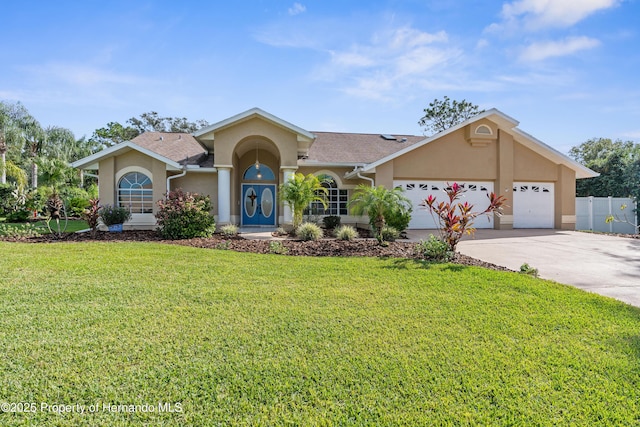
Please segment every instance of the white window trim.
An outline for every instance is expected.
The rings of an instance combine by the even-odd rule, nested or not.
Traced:
[[[121,169],[116,173],[114,186],[115,192],[115,202],[118,206],[119,194],[119,183],[122,177],[129,173],[133,173],[137,172],[145,174],[152,182],[152,186],[154,185],[153,174],[146,168],[138,166],[128,166]],[[151,223],[155,224],[155,215],[152,213],[132,213],[132,219],[127,223],[134,225],[141,224],[145,225]],[[154,200],[152,204],[152,210],[155,203]]]

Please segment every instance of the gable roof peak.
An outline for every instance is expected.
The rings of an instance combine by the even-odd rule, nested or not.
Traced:
[[[256,107],[250,109],[218,122],[194,132],[192,135],[197,138],[238,123],[257,117],[259,117],[274,124],[311,140],[315,139],[315,135],[308,131],[261,109]]]

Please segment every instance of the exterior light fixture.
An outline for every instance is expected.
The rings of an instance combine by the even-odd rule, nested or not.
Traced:
[[[258,155],[258,147],[256,143],[256,157],[255,166],[256,170],[258,170],[260,169],[260,165]],[[258,178],[260,178],[262,176],[259,174]]]

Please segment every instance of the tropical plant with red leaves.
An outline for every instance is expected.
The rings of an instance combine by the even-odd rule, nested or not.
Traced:
[[[473,206],[467,200],[463,203],[459,201],[466,190],[456,182],[447,186],[444,191],[447,196],[448,201],[437,202],[435,197],[431,195],[420,204],[420,206],[429,209],[432,216],[437,217],[440,227],[440,237],[449,247],[451,251],[455,251],[457,244],[464,234],[472,235],[476,232],[473,223],[476,218],[483,215],[487,216],[492,214],[501,215],[502,208],[506,201],[506,197],[497,195],[492,192],[487,195],[490,201],[489,205],[484,211],[478,212],[472,212]]]

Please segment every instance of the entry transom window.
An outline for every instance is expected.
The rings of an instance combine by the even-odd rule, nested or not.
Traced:
[[[326,196],[327,208],[325,209],[321,202],[312,202],[308,209],[308,213],[315,215],[347,215],[348,211],[347,207],[348,201],[347,189],[339,189],[334,178],[328,175],[321,175],[317,177],[320,181],[322,186],[327,189]],[[321,191],[319,195],[324,195]]]
[[[132,172],[124,175],[120,180],[118,184],[118,204],[119,206],[128,208],[130,212],[134,214],[147,213],[152,213],[153,203],[153,194],[152,181],[145,174],[138,172]]]
[[[257,169],[254,165],[250,166],[243,174],[243,180],[253,180],[260,181],[258,180],[267,181],[275,181],[275,175],[273,171],[267,166],[261,163]]]

